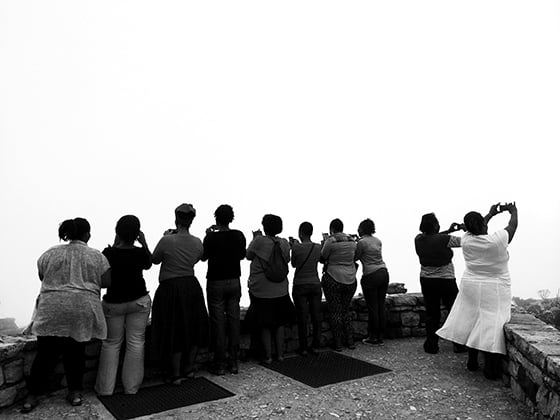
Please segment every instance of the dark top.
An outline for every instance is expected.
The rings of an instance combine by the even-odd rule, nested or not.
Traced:
[[[107,303],[123,303],[133,301],[148,294],[142,271],[151,267],[151,256],[142,248],[135,247],[128,249],[118,248],[109,246],[102,251],[108,260],[111,266],[111,284],[103,298]]]
[[[450,235],[438,233],[439,234],[420,234],[415,237],[415,244],[416,252],[419,258],[421,266],[442,267],[452,262],[453,252],[449,247]]]
[[[208,260],[208,266],[207,277],[208,281],[216,281],[237,278],[241,277],[240,261],[244,259],[246,255],[246,239],[242,232],[235,230],[229,230],[225,231],[209,232],[204,239],[203,244],[204,250],[202,260]]]

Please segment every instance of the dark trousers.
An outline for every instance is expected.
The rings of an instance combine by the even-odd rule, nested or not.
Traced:
[[[311,315],[312,333],[312,342],[311,347],[316,348],[320,348],[321,320],[321,301],[322,293],[321,286],[318,282],[317,284],[309,284],[293,285],[292,296],[296,310],[297,322],[298,328],[299,346],[300,350],[306,350],[308,346],[307,341],[307,324],[308,315]]]
[[[330,318],[330,322],[335,349],[341,347],[343,336],[346,340],[347,345],[353,343],[353,328],[351,320],[350,308],[350,304],[356,290],[357,286],[356,282],[348,285],[340,283],[333,279],[329,274],[325,273],[321,282],[327,303]]]
[[[230,358],[234,360],[238,359],[240,328],[240,308],[239,304],[241,296],[241,289],[239,278],[232,279],[207,282],[207,298],[210,322],[211,344],[214,349],[214,363],[221,364],[225,363],[226,349],[226,342]]]
[[[37,336],[37,352],[31,368],[30,376],[27,381],[28,390],[30,394],[37,395],[44,391],[48,381],[56,366],[62,354],[62,358],[69,391],[81,391],[84,371],[85,367],[85,342],[79,342],[69,337],[41,336]]]
[[[440,325],[441,313],[440,309],[442,304],[449,311],[453,305],[458,292],[458,290],[455,278],[448,279],[438,278],[428,278],[420,277],[420,283],[426,309],[426,345],[437,350],[439,339],[436,332]]]
[[[361,285],[366,305],[368,309],[368,334],[370,339],[382,339],[384,334],[385,326],[385,300],[389,282],[389,275],[387,269],[381,268],[374,272],[363,276],[361,280]]]

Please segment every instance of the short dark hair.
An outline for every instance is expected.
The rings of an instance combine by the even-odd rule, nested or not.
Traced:
[[[262,223],[265,234],[270,236],[274,236],[282,232],[283,228],[283,224],[282,220],[279,216],[271,214],[267,214],[262,218]]]
[[[479,213],[474,211],[471,211],[464,216],[464,221],[465,227],[467,231],[474,235],[479,235],[484,233],[484,220],[483,216]]]
[[[91,228],[89,222],[84,218],[79,218],[69,219],[62,222],[59,226],[58,233],[60,239],[65,241],[82,239],[85,234],[90,233]]]
[[[429,234],[434,234],[438,232],[439,228],[439,222],[437,218],[433,212],[431,213],[423,214],[419,228],[422,233]]]
[[[334,233],[343,232],[344,227],[343,223],[340,219],[336,218],[330,222],[329,229],[333,231]]]
[[[364,234],[368,235],[372,235],[376,232],[375,228],[375,224],[370,218],[363,220],[359,225],[359,230],[361,230]]]
[[[125,242],[133,242],[137,238],[140,231],[140,221],[136,216],[132,215],[125,215],[120,218],[117,222],[115,230],[116,234]]]
[[[303,235],[307,236],[311,236],[313,232],[313,225],[309,222],[302,222],[299,227],[299,232]]]
[[[215,211],[214,216],[218,224],[226,225],[232,222],[234,218],[234,214],[233,210],[231,206],[226,204],[223,204],[218,207]]]

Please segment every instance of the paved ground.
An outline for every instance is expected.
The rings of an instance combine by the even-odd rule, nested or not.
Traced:
[[[211,380],[236,394],[230,398],[183,408],[140,418],[145,420],[150,419],[278,419],[491,419],[515,420],[532,418],[527,408],[512,397],[511,390],[498,381],[487,381],[480,371],[472,373],[466,370],[466,354],[453,354],[451,343],[443,342],[439,355],[427,355],[421,350],[423,339],[388,340],[385,346],[374,348],[362,345],[353,351],[345,350],[344,354],[390,368],[392,372],[363,378],[320,388],[312,388],[251,362],[242,364],[238,375],[218,377],[207,375]],[[49,419],[113,419],[93,393],[86,394],[83,406],[76,408],[70,407],[64,400],[64,393],[59,392],[43,399],[39,407],[25,416],[19,413],[19,406],[0,411],[0,418]]]

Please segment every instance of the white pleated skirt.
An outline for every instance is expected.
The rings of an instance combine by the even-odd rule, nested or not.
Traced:
[[[436,332],[441,338],[486,352],[506,354],[505,337],[503,327],[511,318],[511,292],[510,281],[503,279],[462,279],[456,300],[442,328]]]

